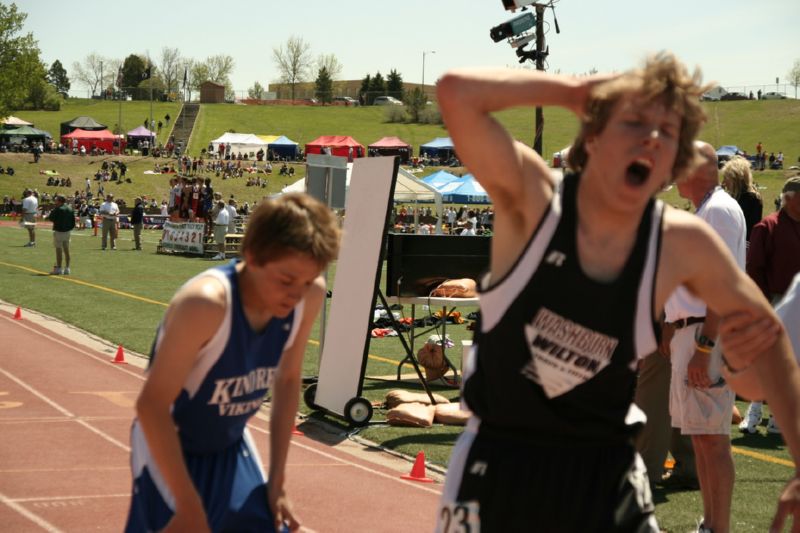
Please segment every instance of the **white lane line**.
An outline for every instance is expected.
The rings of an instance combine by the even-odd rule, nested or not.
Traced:
[[[112,359],[110,356],[107,358],[100,357],[80,349],[55,337],[39,331],[24,324],[2,315],[0,317],[5,320],[45,338],[52,342],[57,343],[70,349],[75,352],[110,366],[109,367],[133,376],[141,381],[145,381],[146,378],[140,374],[129,370],[123,365],[110,363]]]
[[[395,481],[403,485],[413,487],[417,489],[437,495],[441,495],[441,491],[431,489],[424,485],[402,479],[398,476],[394,476],[368,468],[368,467],[340,458],[328,453],[300,443],[296,439],[292,439],[291,444],[312,452],[314,452],[324,457],[340,463],[342,463],[381,477]],[[269,436],[269,431],[250,425],[250,429],[260,432]]]
[[[24,498],[9,498],[9,501],[20,503],[62,501],[90,499],[119,498],[130,498],[131,494],[129,493],[120,493],[116,494],[87,495],[71,496],[36,497]]]
[[[304,449],[341,463],[369,472],[382,477],[394,480],[406,486],[411,486],[423,491],[432,493],[437,495],[441,495],[441,491],[432,490],[426,486],[404,480],[399,477],[394,477],[390,475],[370,469],[362,465],[345,460],[312,447],[301,444],[292,439],[291,444],[296,445]],[[77,352],[99,361],[106,362],[105,360],[94,355],[80,350],[68,344],[21,324],[3,316],[2,318],[21,326],[40,335],[70,348]],[[146,377],[126,370],[116,365],[113,367],[132,375],[142,381],[146,381]],[[256,427],[249,424],[247,425],[253,429],[268,435],[268,431]],[[264,415],[258,412],[257,417],[267,421],[270,420]],[[125,446],[124,449],[130,451],[129,447]]]
[[[56,527],[37,515],[27,510],[27,509],[0,493],[0,502],[6,505],[37,525],[46,531],[56,533],[61,533],[61,530]]]
[[[94,427],[87,422],[76,416],[72,413],[34,388],[4,369],[0,368],[0,372],[8,378],[34,395],[64,415],[72,419],[79,424],[98,435],[109,442],[130,453],[130,448],[126,445],[99,429]]]

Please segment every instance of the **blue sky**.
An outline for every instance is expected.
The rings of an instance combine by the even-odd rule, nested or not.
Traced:
[[[73,63],[93,53],[120,60],[132,53],[149,54],[157,61],[162,47],[177,47],[183,56],[200,60],[212,55],[229,54],[236,62],[231,81],[236,92],[243,92],[257,81],[265,86],[278,78],[271,51],[293,34],[309,41],[313,55],[334,53],[343,65],[342,79],[360,79],[379,70],[384,75],[395,68],[407,82],[421,81],[423,51],[436,51],[425,55],[425,81],[431,83],[449,68],[460,66],[518,66],[516,55],[506,42],[494,43],[489,37],[490,28],[515,16],[503,9],[501,0],[405,0],[400,2],[349,0],[336,2],[313,0],[238,0],[233,2],[202,0],[137,0],[130,2],[83,0],[78,4],[43,0],[16,0],[17,7],[28,15],[24,29],[33,33],[48,65],[58,58],[70,73]],[[716,81],[726,87],[775,90],[775,77],[781,78],[781,90],[793,95],[795,90],[783,88],[787,73],[800,54],[796,25],[800,17],[800,0],[770,0],[758,3],[735,0],[676,0],[668,3],[643,0],[560,0],[554,4],[561,32],[555,33],[552,9],[545,12],[547,43],[550,47],[549,70],[581,74],[593,68],[602,71],[625,70],[637,65],[648,52],[671,49],[687,64],[700,66],[706,80]],[[73,84],[74,95],[85,95],[85,88]]]

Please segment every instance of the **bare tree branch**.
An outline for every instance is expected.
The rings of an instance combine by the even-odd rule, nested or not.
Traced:
[[[317,73],[324,67],[326,70],[332,81],[336,81],[340,78],[343,66],[339,61],[336,55],[331,53],[332,54],[321,54],[317,57],[316,64]]]
[[[162,47],[160,61],[158,66],[159,72],[165,84],[168,93],[174,89],[177,90],[179,78],[182,74],[180,52],[178,48]]]
[[[280,78],[282,82],[290,85],[292,101],[295,97],[295,87],[299,83],[307,80],[309,70],[312,62],[310,48],[310,44],[305,41],[301,37],[291,36],[286,43],[278,48],[273,48],[273,58],[280,74]]]

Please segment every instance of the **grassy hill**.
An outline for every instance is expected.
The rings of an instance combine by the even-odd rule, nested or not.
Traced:
[[[295,106],[250,106],[226,104],[203,104],[197,120],[188,152],[196,156],[213,139],[228,131],[247,133],[285,135],[303,145],[321,135],[350,135],[366,146],[384,136],[396,136],[413,145],[416,154],[420,145],[436,137],[447,136],[447,130],[441,125],[400,124],[387,122],[387,107]],[[704,102],[710,119],[700,136],[714,145],[733,144],[751,152],[760,140],[767,151],[784,150],[788,167],[800,158],[800,100]],[[0,195],[19,196],[23,188],[28,186],[52,193],[60,191],[45,187],[46,177],[38,173],[42,170],[53,169],[73,179],[73,190],[95,171],[103,158],[45,155],[37,166],[33,164],[30,155],[0,154],[0,165],[14,167],[18,174],[12,178],[0,176]],[[121,110],[123,132],[139,126],[150,113],[150,102],[118,102],[78,99],[69,99],[59,112],[15,112],[14,114],[57,136],[60,123],[81,115],[88,115],[112,128],[118,124]],[[106,186],[106,190],[129,200],[138,195],[152,196],[159,200],[167,195],[168,176],[143,174],[155,166],[152,158],[126,157],[132,184]],[[548,107],[544,112],[545,122],[543,145],[544,158],[549,160],[553,153],[570,144],[577,130],[577,120],[569,111]],[[233,194],[242,201],[254,202],[265,195],[277,192],[293,180],[273,175],[265,189],[246,187],[246,179],[215,181],[215,187],[226,195]],[[534,141],[534,112],[532,108],[506,110],[495,115],[515,137],[528,144]],[[764,172],[756,175],[770,201],[783,178],[784,172]],[[176,120],[181,104],[153,102],[153,115],[156,121],[168,113]],[[673,192],[665,196],[675,206],[681,203]],[[170,129],[165,127],[159,134],[159,141],[166,141]],[[304,165],[296,165],[296,180],[304,175]]]

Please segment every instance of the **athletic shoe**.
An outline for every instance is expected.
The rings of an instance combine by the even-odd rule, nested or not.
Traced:
[[[49,273],[52,275],[60,275],[63,273],[61,268],[56,266],[54,266],[52,271]]]
[[[750,434],[756,434],[758,425],[761,423],[762,417],[762,404],[759,402],[751,402],[748,408],[745,416],[743,420],[739,425],[739,428],[742,432]]]
[[[774,416],[770,415],[767,426],[767,432],[773,434],[780,434],[781,432],[774,418]]]
[[[28,243],[23,246],[25,247],[33,247],[35,246],[35,242],[28,242]]]
[[[65,267],[67,268],[64,268],[63,273],[65,275],[70,275],[71,273],[71,271],[69,267]]]
[[[704,524],[704,519],[700,519],[697,529],[697,533],[713,533],[713,531],[711,528],[707,528]]]
[[[117,250],[116,246],[112,246],[111,249],[112,250]]]
[[[225,256],[223,254],[219,253],[213,257],[212,260],[224,260],[225,258]]]

